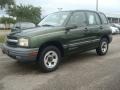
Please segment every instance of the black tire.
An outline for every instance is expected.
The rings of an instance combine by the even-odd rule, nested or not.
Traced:
[[[55,70],[58,68],[59,65],[61,60],[61,53],[60,53],[60,50],[57,47],[54,46],[49,46],[43,49],[42,52],[40,52],[39,59],[38,62],[40,67],[40,69],[42,72],[51,72]],[[49,61],[51,59],[51,60],[55,58],[55,56],[54,57],[49,57],[53,55],[48,55],[48,56],[45,55],[51,51],[52,52],[52,51],[56,53],[55,55],[57,55],[56,58],[58,58],[58,60],[56,59],[57,61],[56,65],[54,67],[51,68],[50,67],[48,67],[49,65],[47,66],[48,63],[50,64],[51,63],[52,64],[53,62],[52,61],[51,62]],[[45,63],[45,57],[46,57],[46,61],[47,61],[47,63]],[[51,59],[51,58],[53,58]]]
[[[106,54],[108,51],[109,46],[108,39],[106,38],[102,38],[100,41],[99,46],[96,50],[97,55],[103,56],[101,55],[106,55]],[[105,46],[102,45],[105,44]],[[102,49],[105,48],[105,50]]]

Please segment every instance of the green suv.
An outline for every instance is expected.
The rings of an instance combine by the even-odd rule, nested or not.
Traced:
[[[39,23],[39,27],[26,29],[22,30],[17,30],[7,35],[5,43],[2,48],[3,53],[4,53],[13,58],[22,61],[36,61],[39,65],[41,70],[45,72],[49,72],[53,71],[57,69],[60,63],[62,57],[78,52],[78,53],[90,50],[96,49],[97,54],[100,55],[104,55],[107,53],[109,44],[112,40],[112,35],[108,21],[106,17],[103,13],[99,12],[92,11],[86,10],[74,10],[72,11],[66,11],[56,12],[51,14],[47,16]]]

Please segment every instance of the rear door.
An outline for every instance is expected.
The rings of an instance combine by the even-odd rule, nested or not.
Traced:
[[[92,48],[90,49],[97,47],[99,43],[100,38],[99,34],[100,32],[103,28],[102,24],[101,23],[100,17],[98,13],[94,12],[87,11],[86,13],[87,19],[88,21],[86,22],[88,22],[87,25],[86,29],[89,31],[85,34],[89,37],[87,38],[89,42],[89,48]]]

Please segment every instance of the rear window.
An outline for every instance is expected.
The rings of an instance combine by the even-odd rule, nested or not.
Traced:
[[[92,12],[87,12],[88,22],[89,25],[96,25],[97,24],[94,13]]]
[[[108,24],[108,21],[106,17],[103,13],[100,13],[100,16],[103,24]]]
[[[101,24],[100,18],[99,17],[97,13],[91,12],[87,12],[88,24],[91,25],[97,25]]]
[[[71,25],[81,26],[85,26],[86,24],[86,20],[85,13],[83,12],[74,12],[70,19],[68,23],[69,27]]]

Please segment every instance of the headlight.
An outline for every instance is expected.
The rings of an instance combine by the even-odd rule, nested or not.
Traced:
[[[25,38],[20,38],[19,40],[19,44],[18,42],[19,46],[28,47],[28,45],[29,41],[28,43],[29,40]]]

